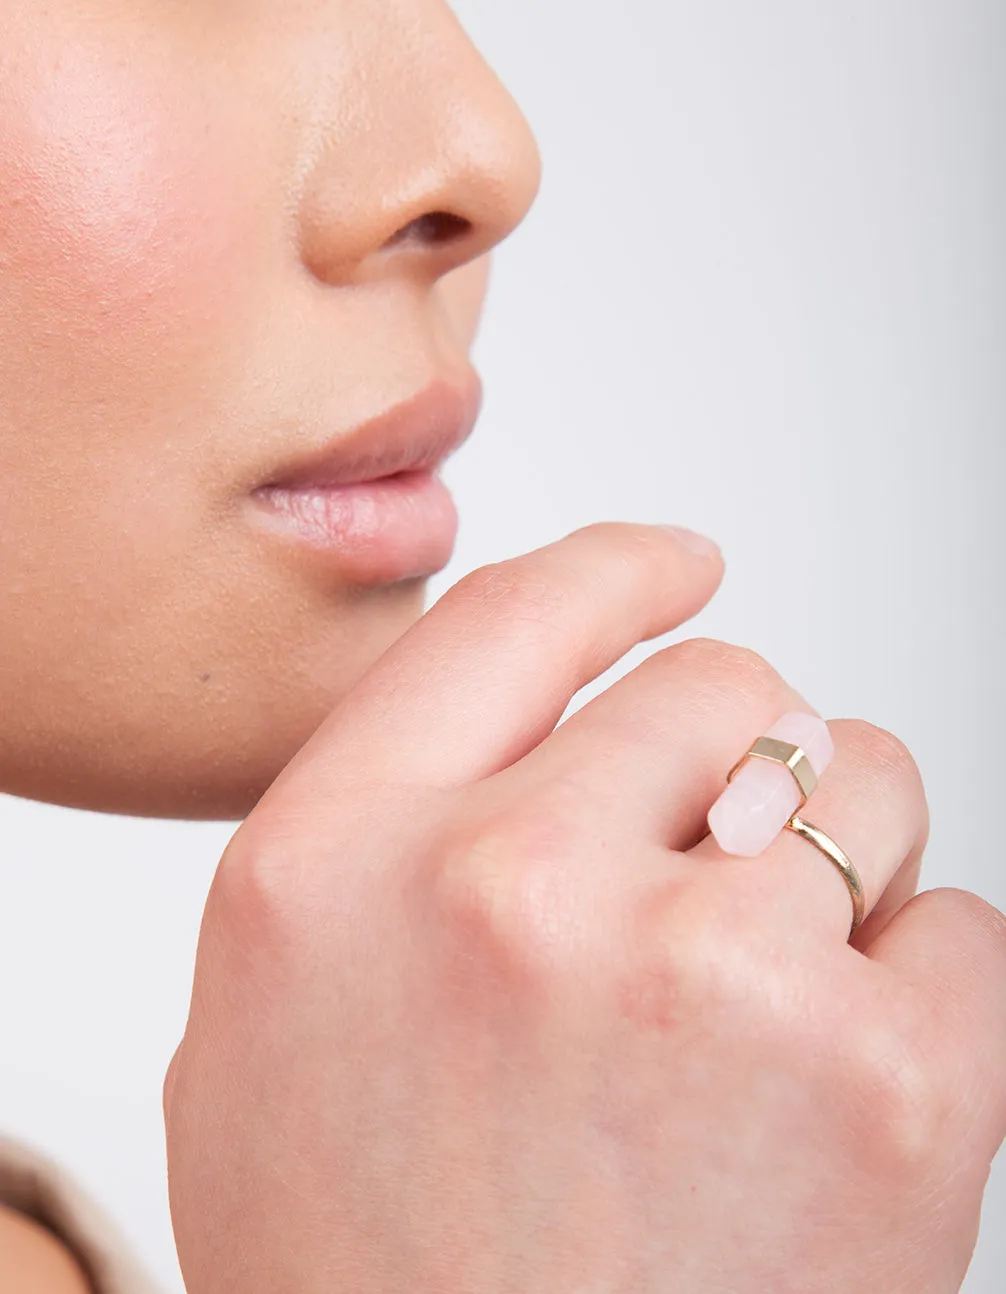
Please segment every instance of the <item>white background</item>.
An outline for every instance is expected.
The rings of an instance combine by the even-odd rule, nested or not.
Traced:
[[[1006,909],[1001,828],[1004,628],[1006,353],[1006,8],[1000,0],[788,0],[462,0],[458,13],[526,111],[542,146],[546,178],[531,217],[498,254],[489,309],[475,355],[487,385],[481,428],[446,469],[464,518],[454,562],[431,583],[430,601],[473,565],[533,548],[596,518],[680,522],[710,532],[723,546],[729,573],[711,607],[679,633],[634,651],[572,708],[664,643],[701,633],[752,646],[767,656],[826,717],[862,716],[898,733],[914,751],[929,790],[933,825],[922,885],[962,885]],[[109,818],[0,799],[2,847],[0,1126],[52,1152],[104,1201],[169,1289],[180,1290],[168,1226],[159,1104],[162,1073],[183,1024],[200,907],[216,860],[235,824],[185,824]],[[967,1294],[1002,1294],[1006,1257],[1006,1173],[1001,1155],[994,1170]]]

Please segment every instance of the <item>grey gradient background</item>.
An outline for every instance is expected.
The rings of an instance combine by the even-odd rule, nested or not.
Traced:
[[[639,648],[571,704],[576,707],[666,641],[703,634],[750,645],[768,657],[826,717],[861,716],[899,733],[916,755],[929,792],[933,823],[922,886],[962,885],[1006,909],[1006,872],[1001,841],[1004,624],[1006,357],[1006,6],[998,0],[561,0],[459,0],[457,12],[527,113],[542,146],[546,178],[531,217],[498,254],[487,316],[475,354],[487,386],[482,424],[446,470],[463,515],[454,561],[431,582],[430,602],[470,567],[538,546],[595,519],[681,522],[711,533],[724,547],[728,576],[710,607],[677,634]],[[117,819],[0,799],[2,841],[0,1126],[52,1152],[105,1202],[170,1290],[180,1290],[167,1216],[160,1110],[160,1079],[183,1024],[200,909],[214,864],[235,826]],[[1006,1163],[994,1167],[967,1294],[1002,1294],[1006,1284]]]

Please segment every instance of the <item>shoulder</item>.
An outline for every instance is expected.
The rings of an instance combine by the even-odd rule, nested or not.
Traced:
[[[26,1215],[0,1203],[0,1294],[89,1294],[90,1286],[80,1265],[72,1254],[52,1232]]]
[[[97,1199],[69,1172],[37,1148],[0,1134],[0,1294],[158,1294],[158,1286],[135,1258],[125,1237]]]

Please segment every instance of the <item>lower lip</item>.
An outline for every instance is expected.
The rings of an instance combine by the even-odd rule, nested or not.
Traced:
[[[342,486],[290,488],[266,485],[251,496],[263,521],[273,530],[332,562],[342,576],[356,583],[378,584],[431,575],[445,566],[453,554],[460,519],[450,492],[432,470],[410,472]]]

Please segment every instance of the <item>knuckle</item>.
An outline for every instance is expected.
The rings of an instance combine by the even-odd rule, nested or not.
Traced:
[[[749,647],[709,638],[698,637],[684,640],[665,649],[668,654],[679,666],[683,663],[707,686],[724,693],[748,695],[778,690],[784,683],[777,670],[760,654]]]
[[[304,887],[299,865],[299,852],[287,833],[277,830],[264,831],[256,823],[256,832],[245,835],[240,828],[228,843],[218,865],[211,889],[210,900],[215,921],[224,923],[231,939],[250,949],[278,949],[290,943],[305,901]]]
[[[1006,914],[974,892],[962,888],[946,886],[922,891],[913,898],[913,906],[918,907],[936,906],[941,914],[953,919],[956,924],[972,930],[976,936],[984,935],[993,946],[998,945],[1006,956]]]
[[[940,1082],[935,1064],[911,1040],[910,1033],[884,1018],[860,1022],[852,1039],[846,1042],[841,1070],[843,1091],[855,1132],[855,1144],[871,1158],[874,1169],[907,1180],[930,1165],[943,1143],[958,1100],[952,1087]]]
[[[833,721],[837,730],[843,730],[850,738],[849,744],[861,763],[869,769],[872,774],[890,784],[899,784],[909,780],[921,783],[921,775],[914,757],[908,747],[897,735],[886,729],[863,720],[854,719]]]
[[[568,609],[569,595],[562,582],[549,574],[540,564],[519,558],[484,565],[465,575],[443,595],[452,602],[461,604],[478,615],[514,621],[547,629],[560,627]]]
[[[571,535],[585,535],[596,538],[605,542],[621,544],[625,546],[644,548],[648,551],[653,551],[656,542],[652,527],[631,522],[612,520],[599,520],[587,523],[576,530]]]
[[[724,987],[718,983],[716,950],[709,947],[707,941],[693,929],[683,928],[670,920],[657,924],[640,944],[629,966],[623,974],[618,985],[618,1007],[620,1014],[645,1030],[682,1035],[696,1019],[706,1018],[714,1002],[722,1000]]]
[[[591,542],[596,541],[607,548],[618,550],[631,557],[638,557],[645,561],[666,559],[667,539],[651,525],[615,520],[600,520],[585,524],[574,531],[561,544],[586,536]]]
[[[682,875],[666,886],[638,913],[639,933],[635,943],[637,952],[622,984],[621,1007],[641,1022],[656,1027],[697,1025],[706,1028],[712,1015],[728,1018],[731,1035],[740,1042],[741,1035],[786,1038],[788,1045],[798,1045],[797,1020],[789,1008],[795,997],[788,987],[794,968],[751,919],[743,904],[733,902],[729,885],[712,894],[700,877]]]
[[[511,982],[535,986],[555,979],[569,969],[573,956],[571,950],[582,943],[574,905],[569,900],[569,863],[578,849],[560,815],[524,804],[519,814],[509,811],[452,826],[450,838],[440,845],[433,882],[436,910],[453,937],[476,962],[489,965]]]

